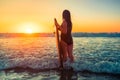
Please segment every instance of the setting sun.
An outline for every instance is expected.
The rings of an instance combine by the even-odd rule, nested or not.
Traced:
[[[32,29],[26,29],[26,33],[30,33],[29,34],[33,33]]]
[[[26,22],[22,23],[15,26],[19,28],[17,28],[18,31],[16,32],[25,33],[30,33],[28,34],[34,33],[38,33],[43,32],[43,27],[37,24],[38,23],[30,22]]]

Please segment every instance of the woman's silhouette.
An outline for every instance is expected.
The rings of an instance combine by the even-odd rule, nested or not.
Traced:
[[[60,42],[63,53],[63,61],[65,62],[67,60],[67,56],[70,60],[70,62],[73,62],[74,60],[73,53],[72,55],[73,51],[73,41],[71,33],[72,29],[72,25],[70,11],[68,10],[64,10],[62,14],[63,21],[61,25],[59,25],[55,17],[54,21],[55,23],[55,24],[57,27],[61,32],[61,41]]]

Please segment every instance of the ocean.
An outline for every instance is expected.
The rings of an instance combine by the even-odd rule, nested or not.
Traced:
[[[60,67],[59,66],[58,54],[57,51],[56,46],[56,42],[54,37],[11,37],[7,38],[5,37],[1,37],[0,40],[0,80],[71,80],[69,79],[74,80],[118,80],[120,79],[119,74],[120,76],[120,37],[73,37],[74,43],[73,56],[74,54],[75,59],[74,63],[71,63],[70,66],[72,66],[73,70],[73,72],[66,71],[60,72],[56,70],[51,70],[54,68]],[[36,70],[35,72],[33,71]]]

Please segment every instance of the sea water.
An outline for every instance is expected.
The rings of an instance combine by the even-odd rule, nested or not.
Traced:
[[[57,52],[56,46],[56,42],[54,37],[16,37],[14,38],[0,38],[0,71],[1,69],[0,76],[1,76],[0,80],[4,80],[4,78],[12,80],[10,77],[11,75],[13,79],[13,80],[17,78],[21,80],[22,79],[29,74],[25,73],[21,73],[25,75],[24,76],[19,74],[18,76],[17,73],[9,72],[9,74],[12,73],[14,73],[13,74],[6,77],[4,72],[2,72],[2,70],[12,68],[18,67],[25,68],[29,67],[30,68],[35,69],[39,69],[43,70],[47,68],[48,69],[55,68],[59,67],[58,53]],[[73,54],[75,58],[75,59],[74,63],[70,64],[75,72],[82,71],[87,71],[95,73],[105,73],[115,74],[120,74],[120,38],[118,37],[75,37],[73,38],[74,42]],[[55,75],[51,77],[55,77],[55,80],[58,79],[57,75]],[[36,80],[39,80],[41,77],[42,76],[37,76]],[[84,80],[85,78],[81,79],[83,78],[79,75],[82,78],[78,80]],[[95,80],[97,79],[92,79],[96,77],[93,77],[91,80]],[[53,80],[54,80],[54,78],[50,78]],[[99,80],[102,79],[101,77]]]

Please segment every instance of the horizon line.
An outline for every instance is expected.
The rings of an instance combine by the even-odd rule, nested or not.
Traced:
[[[120,32],[71,32],[74,33],[120,33]],[[20,32],[0,32],[0,34],[4,33],[8,34],[6,33],[14,34],[12,33],[24,34],[28,34],[30,33]],[[55,33],[53,32],[34,32],[32,33],[29,34],[44,34]]]

